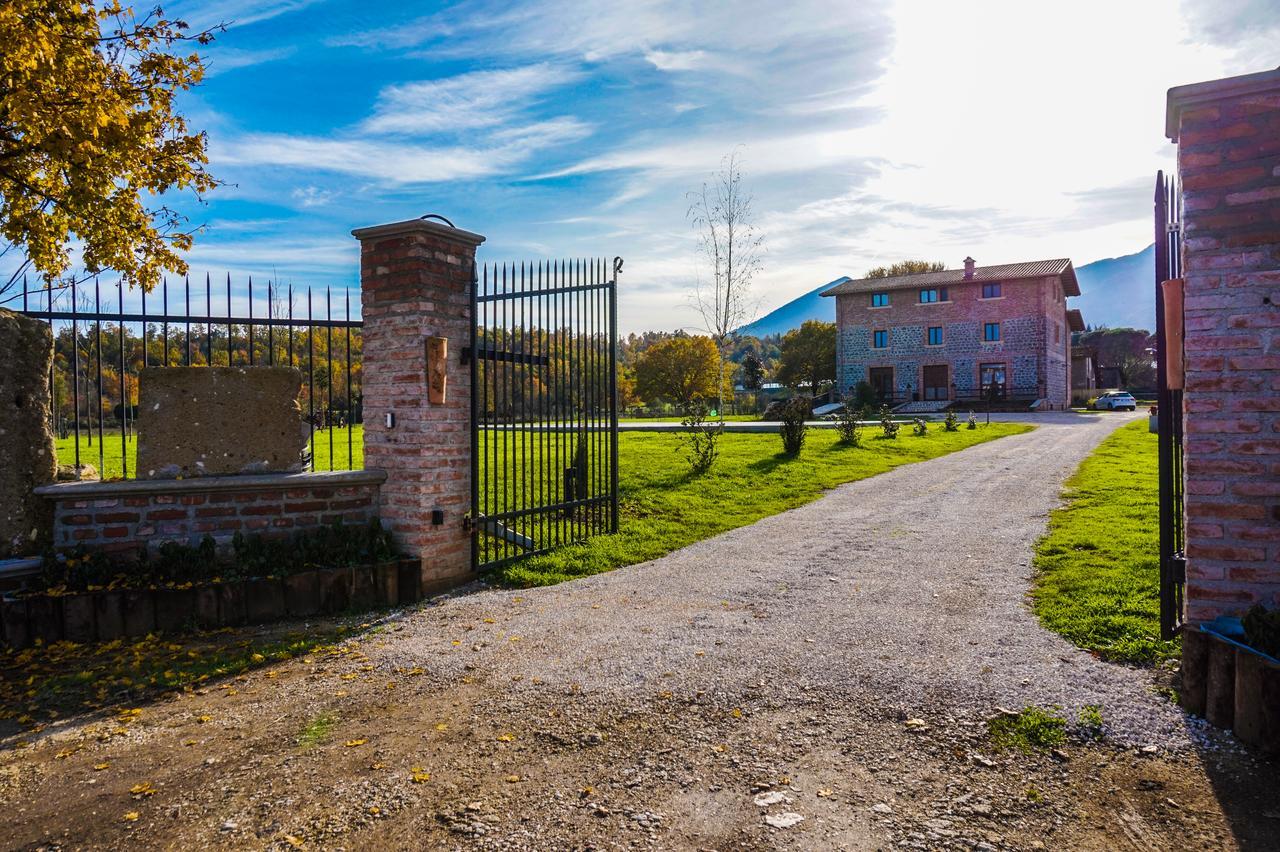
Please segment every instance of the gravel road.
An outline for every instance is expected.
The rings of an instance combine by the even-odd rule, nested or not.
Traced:
[[[496,642],[465,658],[465,663],[550,684],[581,683],[583,690],[647,696],[655,690],[701,690],[730,702],[749,687],[779,699],[808,688],[843,697],[871,696],[912,716],[928,716],[943,707],[953,715],[988,714],[997,706],[1060,705],[1072,712],[1088,704],[1100,705],[1111,735],[1128,744],[1189,745],[1183,714],[1154,694],[1148,673],[1101,662],[1039,626],[1026,603],[1033,547],[1059,497],[1062,482],[1101,439],[1134,416],[1037,415],[1038,429],[836,488],[820,500],[704,541],[649,563],[546,589],[460,597],[432,611],[436,629],[417,630],[396,647],[406,661],[463,662],[450,652],[451,624],[497,607],[505,613],[504,633],[520,637],[518,651]]]

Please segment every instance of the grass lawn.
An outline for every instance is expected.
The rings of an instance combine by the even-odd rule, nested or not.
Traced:
[[[834,430],[810,430],[803,452],[793,460],[780,454],[781,442],[776,434],[726,433],[721,440],[721,454],[713,470],[700,476],[691,476],[675,434],[621,432],[619,445],[620,533],[601,536],[499,569],[494,576],[498,581],[515,586],[548,585],[652,559],[702,539],[812,501],[829,488],[997,438],[1030,430],[1025,424],[997,423],[950,434],[936,427],[923,437],[912,436],[905,428],[894,441],[876,439],[879,429],[866,429],[861,449],[839,446]]]
[[[1067,483],[1066,505],[1051,515],[1048,534],[1038,543],[1035,564],[1037,575],[1033,591],[1034,609],[1041,622],[1073,643],[1108,660],[1134,664],[1153,664],[1179,655],[1179,642],[1159,639],[1159,618],[1157,441],[1144,418],[1115,431],[1088,457]]]

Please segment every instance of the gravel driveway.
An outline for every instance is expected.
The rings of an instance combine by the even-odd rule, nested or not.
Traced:
[[[28,748],[0,753],[0,836],[13,848],[646,849],[1203,849],[1264,848],[1275,832],[1276,773],[1217,736],[1198,732],[1154,690],[1149,673],[1098,662],[1039,627],[1025,605],[1032,549],[1070,471],[1110,432],[1132,416],[1037,415],[1037,429],[837,488],[818,501],[637,566],[550,588],[519,592],[473,588],[397,614],[337,647],[205,685],[129,712],[128,720],[68,718]],[[984,724],[999,708],[1101,705],[1107,738],[1031,754],[994,750]]]
[[[928,715],[936,708],[989,715],[994,707],[1100,705],[1112,735],[1131,745],[1189,746],[1181,713],[1154,695],[1146,672],[1101,662],[1039,626],[1026,603],[1033,547],[1059,497],[1062,482],[1105,436],[1135,415],[1037,415],[1038,429],[836,488],[820,500],[682,549],[652,562],[546,589],[459,598],[435,611],[439,629],[419,630],[398,647],[407,659],[424,658],[435,664],[451,637],[449,624],[499,602],[520,600],[503,630],[520,637],[519,653],[495,645],[465,661],[548,683],[579,682],[585,690],[617,692],[620,697],[656,689],[701,690],[728,699],[759,683],[776,698],[809,688],[847,697],[873,695],[913,716]]]

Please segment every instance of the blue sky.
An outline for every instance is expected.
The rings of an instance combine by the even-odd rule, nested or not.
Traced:
[[[732,150],[739,149],[767,251],[753,290],[763,312],[826,281],[911,255],[957,264],[968,253],[983,264],[1068,255],[1078,263],[1138,251],[1151,241],[1150,200],[1154,170],[1170,166],[1173,148],[1162,136],[1165,89],[1171,86],[1280,64],[1275,4],[1257,0],[1178,6],[1165,2],[918,2],[572,3],[553,1],[439,4],[336,0],[218,0],[183,3],[168,9],[196,26],[232,22],[208,51],[209,79],[181,102],[194,126],[208,129],[212,172],[227,182],[201,205],[184,203],[193,221],[207,226],[190,257],[194,273],[234,271],[299,284],[355,285],[359,269],[351,228],[437,212],[489,238],[480,255],[488,260],[619,254],[627,259],[619,317],[624,331],[699,325],[687,298],[700,268],[685,196]]]

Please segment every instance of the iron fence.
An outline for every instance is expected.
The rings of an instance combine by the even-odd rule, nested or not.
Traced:
[[[1163,282],[1181,277],[1181,191],[1175,180],[1166,180],[1162,172],[1157,172],[1154,201],[1155,257],[1157,412],[1158,444],[1160,615],[1162,637],[1171,640],[1181,627],[1183,615],[1183,594],[1185,583],[1185,536],[1183,506],[1183,395],[1181,390],[1168,387],[1166,366],[1168,359],[1168,332],[1164,310]]]
[[[238,292],[229,273],[217,287],[207,275],[203,287],[186,279],[172,288],[167,280],[154,292],[125,290],[119,283],[104,289],[98,280],[32,289],[24,277],[19,312],[48,322],[54,341],[54,358],[49,377],[52,422],[60,462],[86,472],[85,459],[96,457],[98,478],[136,477],[136,440],[138,429],[146,429],[145,414],[138,416],[138,374],[145,368],[181,366],[293,366],[304,374],[301,400],[310,434],[306,463],[312,470],[362,468],[362,442],[355,434],[362,422],[361,401],[362,321],[351,314],[351,292],[343,289],[336,301],[330,287],[322,292],[269,282],[255,292],[252,276]]]
[[[603,259],[527,264],[484,264],[473,291],[473,336],[465,355],[472,369],[472,496],[473,564],[479,569],[496,567],[601,533],[616,532],[618,526],[617,347],[616,285],[623,262],[616,257],[611,265]]]

